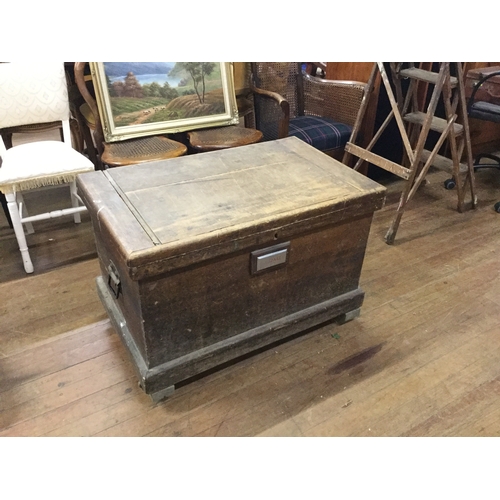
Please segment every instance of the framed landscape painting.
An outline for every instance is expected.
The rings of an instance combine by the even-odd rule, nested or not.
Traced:
[[[232,63],[216,62],[91,62],[90,66],[105,139],[110,142],[148,135],[179,132],[201,128],[238,124],[238,113],[234,88]]]

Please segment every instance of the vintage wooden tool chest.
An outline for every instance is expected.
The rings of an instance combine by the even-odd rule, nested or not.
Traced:
[[[339,316],[346,319],[356,316],[364,298],[359,279],[373,212],[384,205],[385,188],[295,138],[281,140],[85,174],[78,177],[78,190],[91,215],[102,274],[97,280],[98,292],[111,319],[129,351],[139,375],[141,387],[156,400],[170,395],[176,383],[259,348]]]

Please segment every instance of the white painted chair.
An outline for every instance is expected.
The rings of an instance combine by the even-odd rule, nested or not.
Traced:
[[[63,141],[40,141],[27,143],[7,149],[0,137],[0,190],[5,194],[15,233],[23,259],[25,271],[30,274],[34,270],[28,249],[23,224],[29,233],[33,232],[32,222],[68,215],[73,215],[75,223],[80,223],[80,212],[87,210],[79,201],[76,191],[75,177],[81,173],[94,170],[92,162],[72,148],[69,122],[70,114],[66,79],[63,63],[1,63],[0,68],[0,128],[5,128],[58,121],[62,121]],[[69,184],[73,207],[29,216],[23,203],[22,192],[46,186]]]

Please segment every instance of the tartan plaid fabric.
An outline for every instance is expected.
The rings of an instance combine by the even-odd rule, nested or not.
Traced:
[[[342,123],[336,122],[330,119],[311,116],[301,116],[290,119],[289,126],[289,136],[293,136],[297,137],[305,142],[322,151],[343,147],[349,139],[352,131],[351,127]]]

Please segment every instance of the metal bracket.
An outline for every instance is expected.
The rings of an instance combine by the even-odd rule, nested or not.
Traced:
[[[121,283],[119,275],[115,265],[111,261],[107,268],[108,276],[108,286],[117,300],[122,290],[121,287]]]

